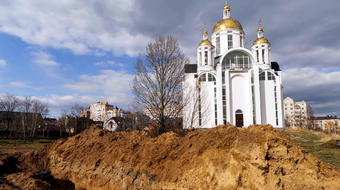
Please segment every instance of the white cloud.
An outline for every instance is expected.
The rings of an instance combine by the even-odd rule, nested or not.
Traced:
[[[48,47],[69,49],[77,54],[85,54],[92,53],[96,54],[101,51],[112,51],[116,54],[138,55],[144,48],[150,38],[142,34],[134,33],[136,31],[129,31],[128,27],[132,26],[133,20],[132,15],[134,11],[134,4],[135,0],[130,0],[118,1],[120,0],[92,1],[64,0],[32,0],[28,1],[20,0],[3,1],[0,6],[0,31],[20,37],[24,41],[28,43]]]
[[[53,56],[46,52],[41,51],[39,52],[34,52],[32,53],[34,56],[35,57],[34,60],[35,63],[47,66],[55,66],[60,65],[55,61]]]
[[[97,75],[81,75],[76,82],[66,84],[62,87],[74,91],[78,93],[85,93],[90,96],[95,97],[105,97],[113,103],[126,105],[130,103],[132,98],[131,91],[131,85],[134,75],[126,73],[127,72],[121,71],[107,70],[103,70]]]
[[[125,65],[123,64],[118,62],[110,61],[99,61],[101,62],[97,62],[93,65],[98,66],[117,66],[122,67]]]
[[[326,114],[335,113],[340,114],[340,103],[339,99],[340,89],[340,71],[329,72],[325,72],[318,70],[314,68],[303,68],[299,69],[288,69],[283,72],[283,83],[284,87],[283,92],[285,96],[293,97],[296,101],[305,100],[311,103],[312,107],[316,112],[318,114]]]
[[[12,81],[14,82],[10,82],[10,86],[14,87],[25,88],[30,88],[30,85],[26,84],[28,83],[17,81]]]
[[[1,59],[0,60],[0,65],[1,67],[5,67],[7,64],[7,62],[5,60]]]

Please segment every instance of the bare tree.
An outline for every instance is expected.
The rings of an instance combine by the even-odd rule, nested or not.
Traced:
[[[27,126],[31,124],[31,118],[29,113],[31,113],[33,104],[33,101],[31,97],[27,97],[21,102],[20,106],[19,111],[20,109],[21,122],[22,130],[24,139],[26,142],[27,132]]]
[[[183,89],[184,91],[183,103],[185,106],[183,112],[185,120],[184,123],[185,127],[190,128],[194,128],[199,126],[196,125],[199,125],[199,119],[200,121],[202,126],[206,125],[208,120],[204,119],[209,116],[211,114],[210,109],[209,109],[211,105],[209,104],[207,100],[208,96],[204,91],[199,90],[200,86],[200,84],[198,80],[195,87],[187,87],[187,89]]]
[[[154,42],[148,44],[146,48],[145,61],[139,58],[136,65],[136,74],[133,83],[133,91],[135,95],[137,103],[147,110],[152,117],[156,120],[160,128],[160,133],[165,132],[166,126],[166,120],[170,117],[177,117],[181,113],[182,105],[182,83],[184,75],[184,65],[189,63],[189,59],[183,54],[176,39],[171,36],[165,37],[160,37]],[[167,112],[168,108],[174,105],[177,105],[176,111]]]
[[[48,107],[42,103],[37,100],[32,100],[32,116],[31,114],[32,120],[32,126],[30,135],[32,139],[33,137],[34,139],[35,133],[37,128],[44,118],[48,115],[49,111]]]
[[[4,114],[4,119],[6,123],[6,131],[7,133],[10,131],[10,136],[13,130],[10,130],[11,125],[11,122],[14,122],[13,117],[11,117],[11,115],[13,116],[13,112],[18,108],[19,104],[20,103],[18,98],[15,96],[9,94],[5,94],[7,95],[2,96],[0,100],[0,106],[2,112],[3,110]],[[12,127],[15,127],[13,124]]]

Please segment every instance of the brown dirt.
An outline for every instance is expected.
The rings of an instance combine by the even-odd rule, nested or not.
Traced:
[[[340,189],[340,173],[327,164],[320,161],[303,149],[291,142],[288,137],[268,126],[252,126],[247,129],[238,129],[232,126],[220,127],[205,131],[193,131],[181,138],[173,132],[166,133],[156,138],[152,138],[145,132],[136,131],[130,132],[107,132],[93,126],[77,136],[57,141],[40,149],[17,156],[19,169],[25,173],[14,173],[4,176],[9,183],[14,176],[24,179],[28,179],[27,172],[50,170],[55,178],[72,182],[76,189],[269,189]],[[16,182],[15,186],[20,188],[22,183]]]

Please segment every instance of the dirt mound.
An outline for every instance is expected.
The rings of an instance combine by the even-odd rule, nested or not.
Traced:
[[[53,176],[58,179],[72,182],[76,188],[93,189],[338,189],[340,185],[340,173],[333,169],[290,141],[288,137],[276,131],[270,126],[260,126],[256,125],[245,129],[238,129],[232,126],[220,127],[205,131],[192,131],[182,138],[174,133],[166,133],[156,138],[152,138],[145,132],[138,131],[128,132],[107,132],[93,126],[79,135],[58,141],[37,151],[26,153],[18,157],[20,167],[27,171],[35,171],[50,170]]]

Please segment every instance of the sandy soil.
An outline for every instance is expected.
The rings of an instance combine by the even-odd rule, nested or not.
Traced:
[[[72,184],[77,189],[269,189],[340,189],[340,173],[327,164],[320,161],[305,150],[296,145],[285,135],[277,131],[273,130],[271,126],[252,126],[247,129],[238,129],[232,126],[222,126],[206,131],[193,131],[181,138],[174,133],[167,133],[153,139],[145,132],[138,131],[128,132],[107,132],[93,126],[76,136],[66,139],[59,140],[38,150],[14,156],[12,161],[1,160],[0,167],[4,171],[10,168],[16,168],[16,170],[2,174],[5,186],[9,184],[10,188],[21,187],[25,185],[24,181],[33,180],[30,187],[44,189],[46,184],[36,185],[37,181],[34,181],[29,174],[35,171],[50,171],[55,178],[64,182],[68,185]]]

